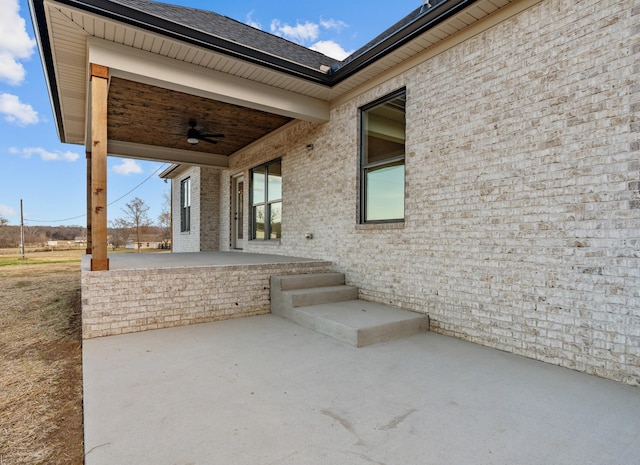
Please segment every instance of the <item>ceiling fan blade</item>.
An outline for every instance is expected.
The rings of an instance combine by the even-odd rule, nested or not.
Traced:
[[[211,138],[223,138],[226,136],[223,134],[200,134],[200,137]]]
[[[206,137],[202,136],[201,136],[197,139],[214,144],[217,144],[218,142],[219,141],[212,140]]]

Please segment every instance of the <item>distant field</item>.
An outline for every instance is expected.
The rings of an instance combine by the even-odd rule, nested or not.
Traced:
[[[82,249],[58,250],[38,252],[25,250],[25,259],[22,259],[21,252],[17,249],[0,249],[0,266],[17,265],[51,264],[54,263],[69,263],[76,262],[80,263],[82,254],[86,251],[83,247]]]
[[[86,252],[86,247],[77,247],[72,246],[68,247],[25,247],[25,255],[30,256],[36,256],[38,257],[50,255],[68,257],[79,257]],[[20,248],[15,247],[13,248],[0,248],[0,256],[12,256],[19,257],[21,256],[21,252]]]
[[[68,248],[58,247],[51,247],[31,248],[25,248],[25,260],[22,259],[21,252],[18,248],[0,248],[0,266],[18,264],[28,265],[33,264],[80,262],[82,256],[86,251],[86,247],[72,247]],[[131,249],[120,248],[113,250],[109,247],[108,254],[125,254],[138,253],[137,250]],[[143,248],[140,253],[165,253],[169,252],[168,250],[148,248],[148,249]]]

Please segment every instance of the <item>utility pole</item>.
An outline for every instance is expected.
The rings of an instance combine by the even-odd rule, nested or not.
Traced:
[[[25,254],[24,233],[24,227],[23,206],[23,201],[24,200],[20,199],[20,203],[21,223],[20,227],[21,247],[21,251],[22,259],[25,259]]]

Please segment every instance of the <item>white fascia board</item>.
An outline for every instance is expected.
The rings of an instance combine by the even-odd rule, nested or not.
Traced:
[[[108,155],[129,158],[166,162],[177,164],[183,164],[229,168],[229,158],[224,155],[162,147],[118,141],[108,140]]]
[[[223,73],[140,50],[91,37],[88,41],[88,62],[107,66],[110,70],[110,76],[117,77],[237,105],[302,120],[319,123],[328,121],[330,113],[328,102]]]

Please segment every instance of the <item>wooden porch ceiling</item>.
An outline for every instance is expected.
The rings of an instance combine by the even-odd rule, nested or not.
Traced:
[[[222,102],[129,80],[113,77],[110,82],[108,101],[108,136],[110,141],[140,144],[144,146],[176,149],[176,160],[169,160],[178,163],[183,161],[180,155],[180,150],[228,156],[275,130],[290,122],[293,118]],[[187,132],[191,118],[196,120],[198,129],[211,133],[224,134],[224,138],[215,139],[218,143],[214,144],[204,141],[192,145],[187,142]]]

